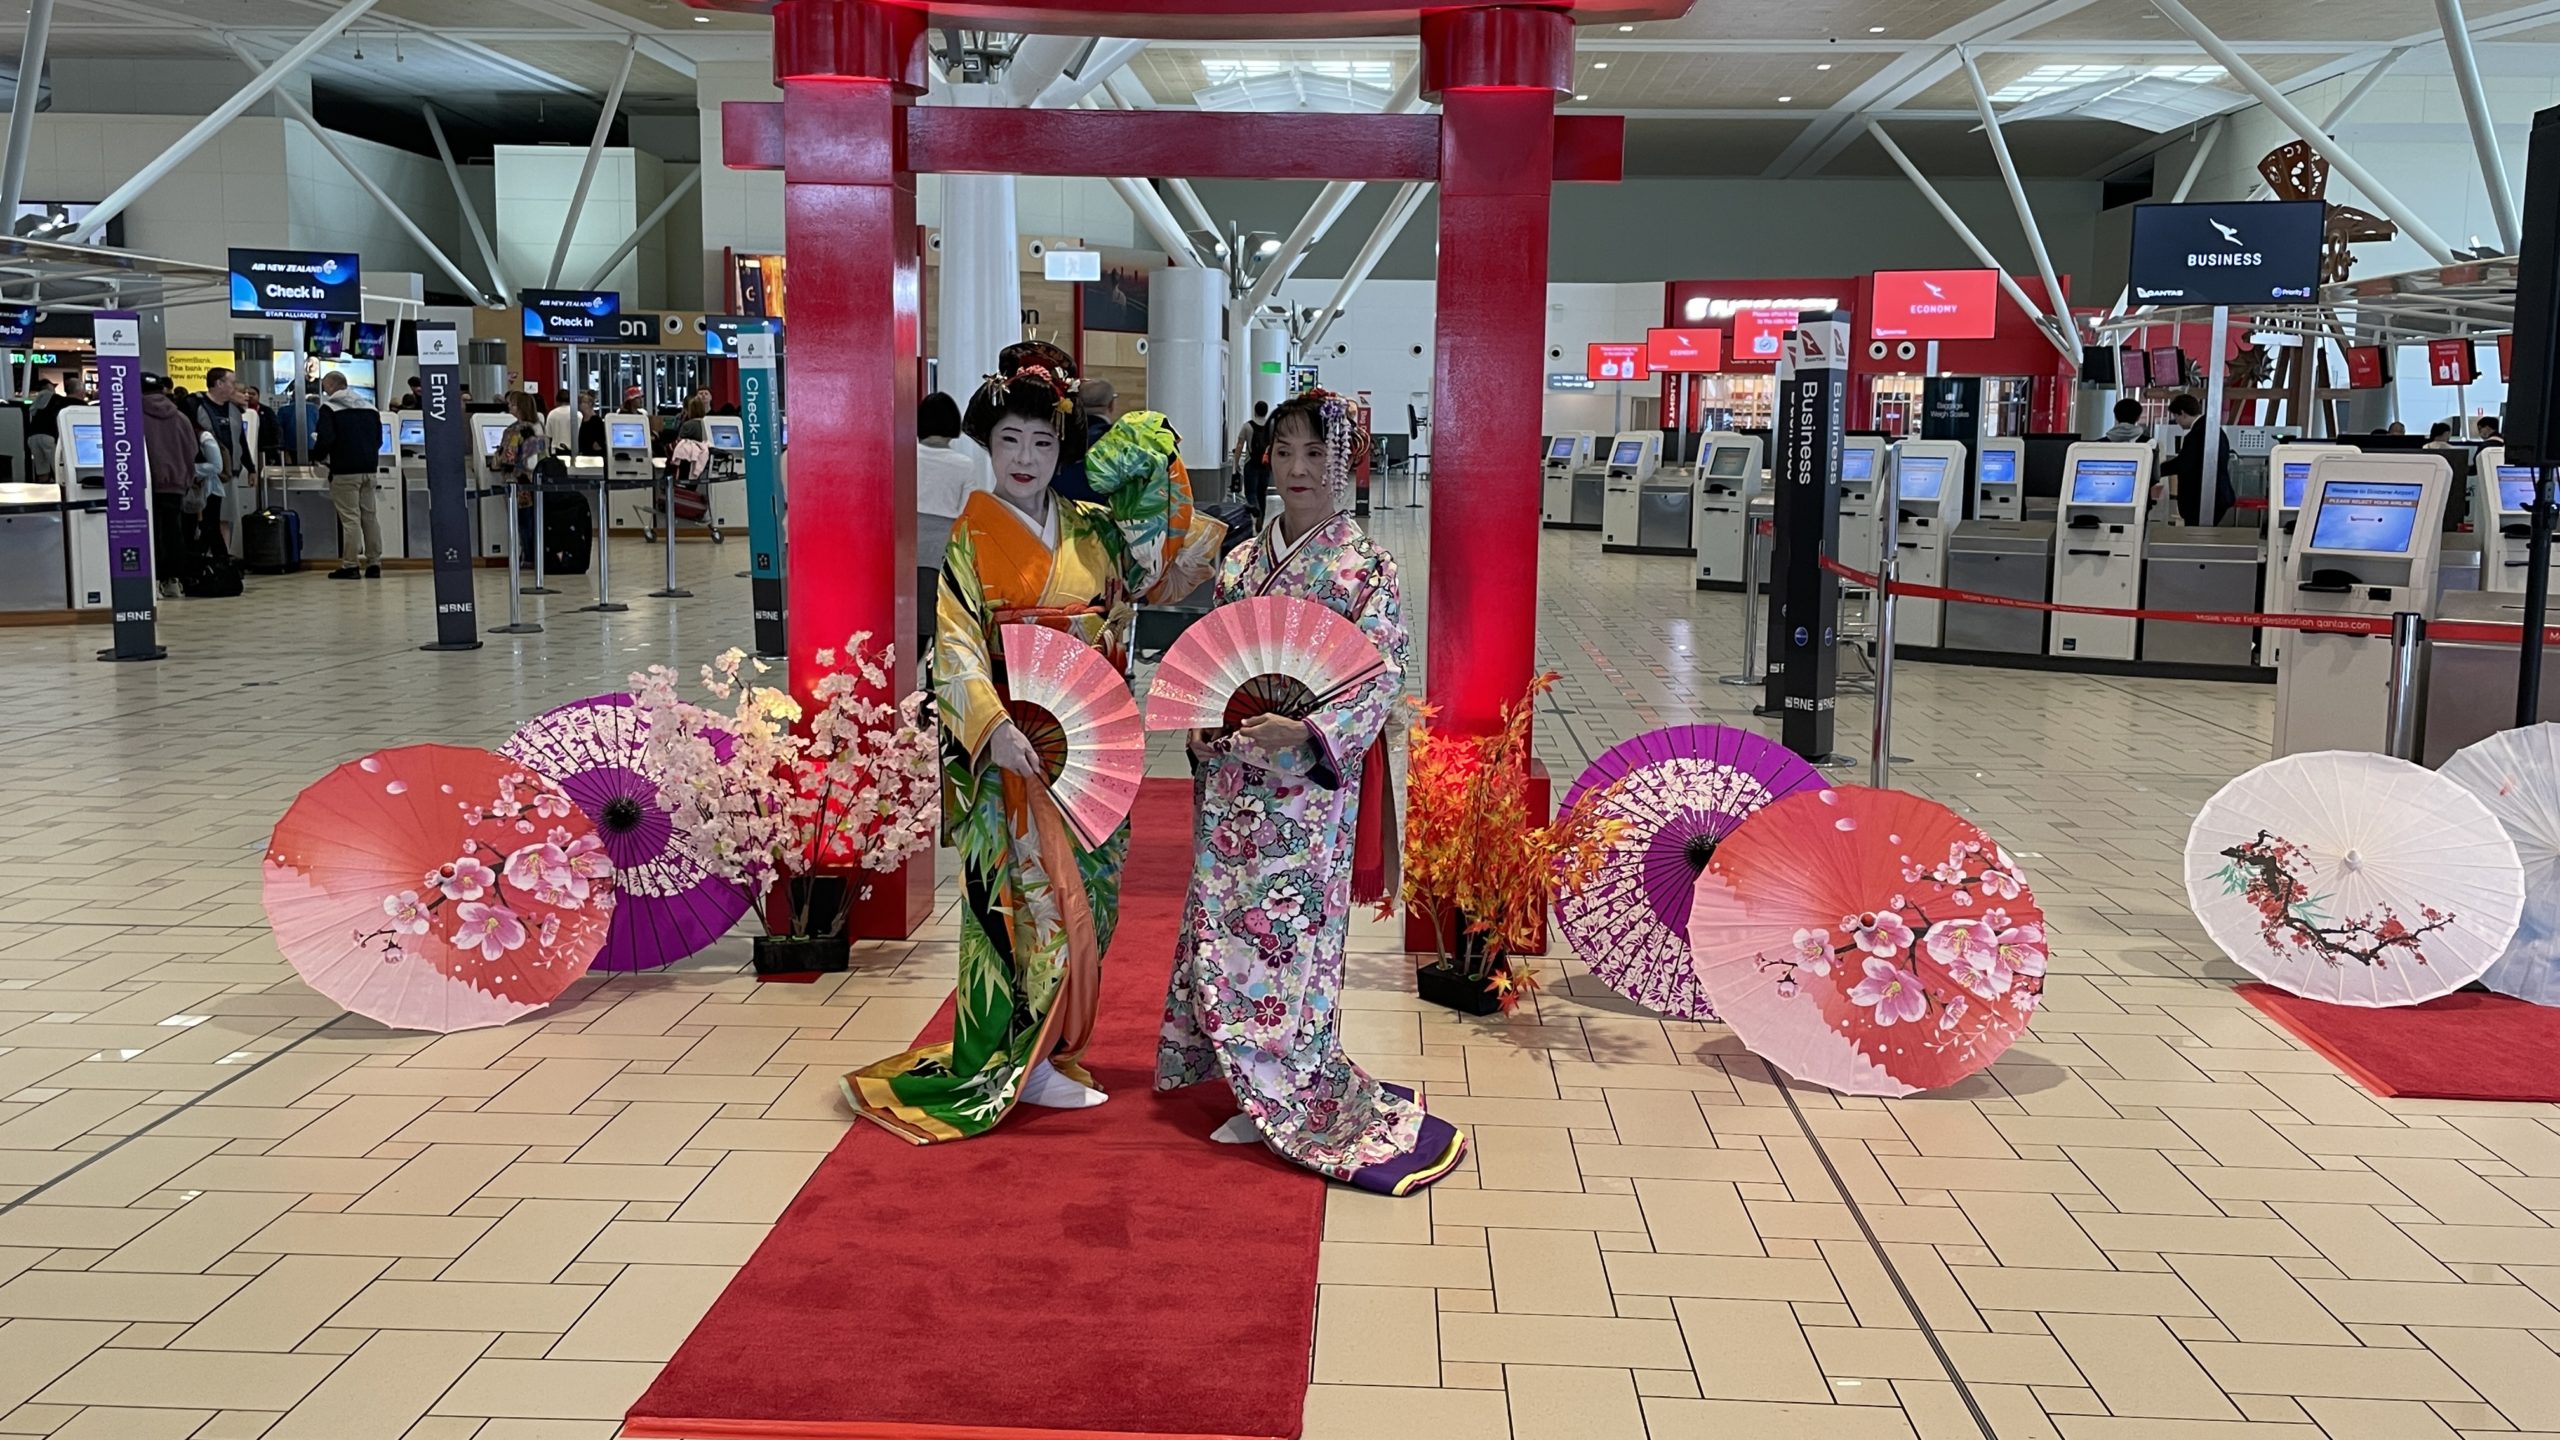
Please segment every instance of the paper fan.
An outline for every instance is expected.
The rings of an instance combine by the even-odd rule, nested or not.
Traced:
[[[299,793],[274,830],[264,861],[262,899],[280,951],[314,990],[346,1008],[395,1028],[443,1032],[503,1023],[546,1006],[589,968],[606,936],[615,899],[613,869],[595,829],[563,790],[518,762],[483,750],[438,744],[384,750],[340,766]]]
[[[1734,828],[1774,799],[1824,783],[1816,770],[1784,747],[1755,733],[1719,725],[1682,725],[1648,731],[1611,748],[1585,769],[1563,801],[1561,813],[1586,805],[1602,816],[1630,821],[1621,841],[1585,883],[1559,893],[1554,906],[1558,927],[1589,971],[1617,992],[1668,1017],[1691,1020],[1716,1019],[1692,962],[1686,930],[1698,875]]]
[[[1128,816],[1143,777],[1145,732],[1125,677],[1103,654],[1063,631],[1036,625],[1005,625],[1000,632],[1004,648],[1005,680],[1013,719],[1048,765],[1051,795],[1088,849],[1103,844]]]
[[[2440,774],[2464,786],[2498,818],[2515,846],[2524,869],[2526,899],[2517,932],[2500,957],[2479,978],[2489,989],[2542,1005],[2560,1004],[2560,724],[2545,723],[2495,734],[2459,751],[2441,767]]]
[[[676,824],[655,780],[642,769],[650,721],[629,695],[608,693],[557,707],[522,724],[500,750],[560,785],[594,824],[616,869],[619,896],[608,937],[594,964],[599,971],[631,971],[665,966],[695,954],[727,933],[753,904],[747,888],[713,874]],[[714,738],[714,749],[725,758],[730,744],[725,735]]]
[[[1150,730],[1223,729],[1259,714],[1275,712],[1302,719],[1333,699],[1383,672],[1386,658],[1357,626],[1323,605],[1292,596],[1258,596],[1216,608],[1189,626],[1166,651],[1149,689],[1145,724]]]
[[[2191,829],[2185,857],[2189,904],[2213,940],[2238,964],[2275,987],[2311,999],[2359,1007],[2405,1006],[2447,994],[2478,978],[2499,958],[2516,932],[2524,901],[2523,869],[2516,846],[2485,804],[2455,780],[2394,757],[2330,750],[2271,760],[2229,782],[2203,806]]]
[[[2013,859],[1977,827],[1943,806],[1906,792],[1842,786],[1801,792],[1768,804],[1721,845],[1698,881],[1688,929],[1700,977],[1715,1008],[1748,1048],[1792,1076],[1845,1094],[1895,1096],[1944,1087],[1991,1064],[2025,1028],[2041,1000],[2049,955],[2042,916]]]

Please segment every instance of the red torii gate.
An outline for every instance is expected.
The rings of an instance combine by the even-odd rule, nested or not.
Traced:
[[[1538,463],[1551,182],[1620,178],[1623,119],[1556,115],[1556,96],[1571,93],[1574,25],[1675,18],[1691,0],[1545,0],[1545,4],[1430,6],[1362,0],[1103,0],[688,0],[698,7],[771,13],[779,101],[723,104],[724,162],[733,168],[782,170],[790,297],[792,418],[797,432],[785,544],[790,677],[805,702],[820,672],[813,653],[859,631],[899,638],[914,635],[915,403],[921,336],[914,176],[921,172],[1437,181],[1440,198],[1431,534],[1425,686],[1448,726],[1484,732],[1525,688],[1534,664],[1540,491]],[[1423,96],[1439,101],[1439,115],[1285,115],[911,106],[927,87],[925,33],[932,24],[1039,33],[1243,40],[1420,32]],[[879,878],[856,928],[871,936],[911,934],[930,909],[930,867]]]

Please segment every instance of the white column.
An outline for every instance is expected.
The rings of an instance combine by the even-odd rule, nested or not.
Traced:
[[[941,177],[942,214],[937,309],[940,388],[965,404],[970,389],[995,369],[1000,350],[1021,338],[1021,300],[1014,176],[949,174]],[[1002,105],[1005,99],[996,86],[966,84],[949,86],[951,105]]]
[[[1224,466],[1226,446],[1237,423],[1226,418],[1223,326],[1226,279],[1223,271],[1196,266],[1170,266],[1150,273],[1147,372],[1148,406],[1165,414],[1180,436],[1182,460],[1196,477]]]
[[[1248,415],[1251,402],[1261,402],[1275,407],[1286,399],[1288,394],[1287,369],[1290,357],[1287,331],[1279,326],[1265,325],[1249,330]]]

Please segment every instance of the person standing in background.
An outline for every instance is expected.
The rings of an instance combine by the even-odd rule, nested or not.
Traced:
[[[542,418],[544,437],[550,453],[566,457],[576,453],[579,411],[571,392],[563,389],[559,403]]]
[[[2100,437],[2105,443],[2141,443],[2146,437],[2142,425],[2143,405],[2138,399],[2122,398],[2115,403],[2113,410],[2114,424]]]
[[[1241,478],[1244,502],[1259,523],[1267,503],[1271,472],[1268,454],[1270,406],[1267,401],[1255,401],[1251,417],[1240,429],[1231,450],[1233,472]]]
[[[142,379],[144,452],[150,485],[155,578],[160,599],[177,598],[182,580],[192,570],[192,532],[184,506],[201,452],[199,423],[180,409],[169,393],[171,385],[165,376],[146,374]]]
[[[325,462],[340,529],[340,563],[328,578],[345,580],[381,578],[382,544],[376,502],[375,481],[382,445],[382,420],[377,411],[354,390],[341,372],[330,371],[320,381],[323,399],[313,447],[314,459]]]
[[[580,399],[581,420],[578,427],[575,453],[580,456],[604,457],[607,453],[607,429],[596,392],[591,390],[582,392]]]
[[[227,545],[224,527],[225,496],[243,495],[259,469],[255,450],[250,446],[236,373],[226,367],[208,369],[205,392],[196,398],[191,411],[200,428],[213,435],[222,455],[218,473],[208,486],[203,508],[196,518],[196,528],[205,545]]]
[[[26,479],[40,483],[55,480],[55,456],[59,441],[59,413],[74,402],[66,400],[50,377],[38,379],[30,403],[27,426],[31,474]],[[75,374],[67,378],[69,384],[76,387],[79,378]]]
[[[2205,454],[2206,437],[2202,403],[2192,394],[2180,394],[2169,403],[2169,416],[2184,436],[2168,472],[2177,480],[2176,507],[2188,527],[2217,524],[2220,516],[2234,504],[2235,493],[2230,477],[2230,450],[2228,437],[2222,437],[2212,462],[2216,477],[2213,483],[2214,494],[2209,514],[2203,510],[2207,461]]]
[[[970,495],[995,490],[994,475],[982,449],[964,450],[953,446],[961,433],[961,412],[955,399],[939,391],[924,398],[917,408],[917,658],[931,662],[941,571],[954,526]]]

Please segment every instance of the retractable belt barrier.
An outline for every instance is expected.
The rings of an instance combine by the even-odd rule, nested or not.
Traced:
[[[2043,612],[2134,618],[2139,620],[2387,637],[2393,633],[2393,620],[2387,616],[2316,615],[2249,612],[2198,612],[2080,606],[2002,596],[1895,580],[1887,588],[1895,596]],[[2483,622],[2430,621],[2425,628],[2428,641],[2522,645],[2524,626]],[[1820,561],[1824,569],[1854,583],[1873,589],[1881,583],[1876,573],[1858,570],[1827,556]],[[2560,645],[2560,625],[2545,625],[2545,644]]]

